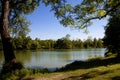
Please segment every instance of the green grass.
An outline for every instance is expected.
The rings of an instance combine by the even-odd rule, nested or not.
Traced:
[[[68,77],[62,80],[120,80],[120,64],[113,64],[115,65],[104,66],[96,67],[96,68],[82,69],[77,70],[73,71],[70,71],[70,73],[69,77]]]

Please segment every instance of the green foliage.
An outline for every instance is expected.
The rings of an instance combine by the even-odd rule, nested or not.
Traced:
[[[110,18],[109,21],[109,22],[105,28],[106,32],[105,30],[105,36],[103,40],[104,42],[104,44],[107,48],[108,52],[111,52],[115,54],[115,53],[119,54],[120,52],[120,41],[119,43],[120,39],[120,36],[119,38],[120,32],[120,25],[119,27],[120,23],[120,16],[114,16]]]
[[[106,11],[104,10],[98,10],[97,14],[99,18],[99,16],[104,16],[106,13]]]
[[[58,49],[71,49],[72,45],[71,46],[71,41],[66,39],[59,39],[56,41],[55,48]]]
[[[103,42],[100,38],[97,43],[97,47],[101,48],[105,47],[103,45]]]
[[[25,76],[26,75],[25,71],[26,72],[23,66],[20,62],[16,62],[14,63],[8,62],[10,63],[6,63],[4,64],[0,73],[0,80],[16,80],[21,78]]]
[[[75,49],[80,49],[84,48],[84,42],[82,40],[78,39],[79,40],[73,40],[72,43],[72,48]]]
[[[16,70],[20,70],[24,68],[22,64],[23,63],[17,62],[13,63],[9,62],[10,63],[4,63],[1,71],[1,74],[5,74],[9,72],[11,73],[11,72]]]
[[[50,71],[46,68],[42,69],[30,69],[28,70],[32,72],[30,73],[34,75],[39,74],[41,74],[44,73],[42,74],[46,73],[50,73],[52,71]]]
[[[92,46],[92,40],[88,38],[84,43],[84,47],[87,48],[91,48]]]
[[[101,19],[107,16],[107,15],[111,16],[120,14],[119,13],[119,11],[120,5],[119,7],[120,3],[120,0],[91,0],[93,1],[87,0],[81,0],[83,1],[79,0],[81,1],[77,3],[79,4],[74,4],[70,3],[72,4],[67,3],[67,0],[51,0],[53,1],[47,0],[43,0],[43,3],[47,4],[46,5],[46,6],[50,5],[52,9],[51,9],[55,14],[55,16],[59,19],[60,23],[64,25],[65,26],[71,26],[75,28],[81,29],[86,28],[92,24],[92,20],[95,19]]]
[[[30,21],[29,21],[23,16],[19,16],[21,17],[16,17],[18,22],[14,21],[15,20],[10,20],[9,23],[9,29],[11,37],[16,37],[25,36],[30,32],[29,25],[31,24]],[[20,23],[19,24],[19,22],[20,22]]]
[[[105,47],[103,45],[103,43],[101,39],[96,39],[96,38],[92,40],[93,39],[88,38],[88,39],[83,41],[79,39],[77,40],[70,40],[70,35],[66,35],[66,36],[55,41],[56,40],[41,40],[37,38],[34,40],[32,40],[29,36],[27,37],[23,37],[13,38],[13,48],[17,50],[30,50],[45,49],[75,49],[90,48],[101,48]]]
[[[26,37],[19,37],[13,38],[13,48],[16,50],[30,50],[45,49],[76,49],[91,48],[101,48],[105,47],[103,45],[103,41],[100,39],[98,39],[94,38],[93,40],[89,38],[86,40],[82,41],[81,39],[75,40],[70,40],[70,35],[66,35],[66,36],[57,40],[41,40],[37,38],[34,40],[31,39],[30,36]],[[0,42],[1,50],[2,48],[2,42]]]
[[[32,40],[31,44],[31,48],[29,48],[35,50],[38,49],[39,44],[36,40]]]
[[[52,72],[50,71],[49,70],[45,68],[46,69],[30,69],[22,68],[24,69],[16,70],[15,70],[11,72],[7,72],[6,74],[2,74],[1,72],[0,76],[0,80],[29,80],[25,78],[28,77],[29,75],[29,77],[37,75],[41,76],[39,75],[43,74],[47,73],[47,74]],[[32,79],[32,78],[31,77],[31,79]]]
[[[25,16],[25,14],[29,14],[32,13],[36,8],[37,10],[38,5],[39,7],[39,1],[41,0],[19,0],[21,1],[15,0],[9,0],[10,10],[9,9],[8,22],[9,20],[8,24],[9,30],[12,37],[14,37],[18,36],[16,37],[21,36],[26,36],[30,30],[29,30],[28,26],[29,28],[30,23]],[[0,19],[2,15],[2,9],[4,5],[3,6],[3,2],[4,1],[0,0]]]
[[[11,72],[9,72],[5,74],[0,74],[0,79],[3,80],[22,80],[22,78],[24,78],[26,76],[31,74],[31,71],[27,69],[22,69],[20,70],[15,70]]]

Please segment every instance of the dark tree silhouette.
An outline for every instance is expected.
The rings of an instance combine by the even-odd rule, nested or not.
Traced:
[[[113,52],[111,53],[120,55],[120,16],[114,16],[110,18],[109,21],[109,22],[105,28],[105,36],[103,40],[104,42],[104,44],[107,48],[108,52]],[[106,54],[107,56],[107,53]]]
[[[8,28],[8,18],[10,9],[9,5],[10,7],[9,3],[9,0],[5,0],[3,1],[2,2],[2,10],[1,14],[2,12],[0,19],[0,32],[2,40],[4,54],[5,58],[5,62],[15,62],[16,60],[16,58],[14,54],[12,46],[12,42],[10,36]]]

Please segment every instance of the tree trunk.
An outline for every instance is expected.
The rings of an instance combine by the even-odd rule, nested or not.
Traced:
[[[5,63],[9,63],[10,62],[15,63],[16,61],[16,57],[15,57],[12,45],[12,38],[11,40],[8,27],[8,23],[9,9],[10,11],[9,4],[9,0],[4,0],[2,3],[2,13],[0,19],[0,32],[2,40],[3,48],[4,53]]]

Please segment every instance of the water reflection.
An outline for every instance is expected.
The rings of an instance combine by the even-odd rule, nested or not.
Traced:
[[[31,51],[27,50],[25,51],[15,51],[15,53],[17,60],[23,63],[30,63],[31,61],[31,57],[32,59],[31,55]]]
[[[104,56],[105,49],[82,49],[78,50],[79,49],[75,50],[48,50],[32,51],[15,51],[17,59],[23,63],[25,67],[33,68],[34,66],[34,68],[38,67],[41,68],[39,67],[44,68],[54,68],[58,67],[58,68],[66,65],[67,64],[72,62],[76,60],[86,60],[86,59],[100,56]],[[3,58],[3,54],[0,50],[0,61],[1,65],[4,59]]]
[[[66,52],[60,52],[54,51],[56,52],[52,51],[45,51],[39,52],[41,51],[37,52],[33,52],[32,54],[32,58],[31,63],[30,62],[31,67],[39,66],[47,68],[51,68],[64,66],[64,65],[69,63],[65,60],[68,60],[70,56],[70,54]]]

